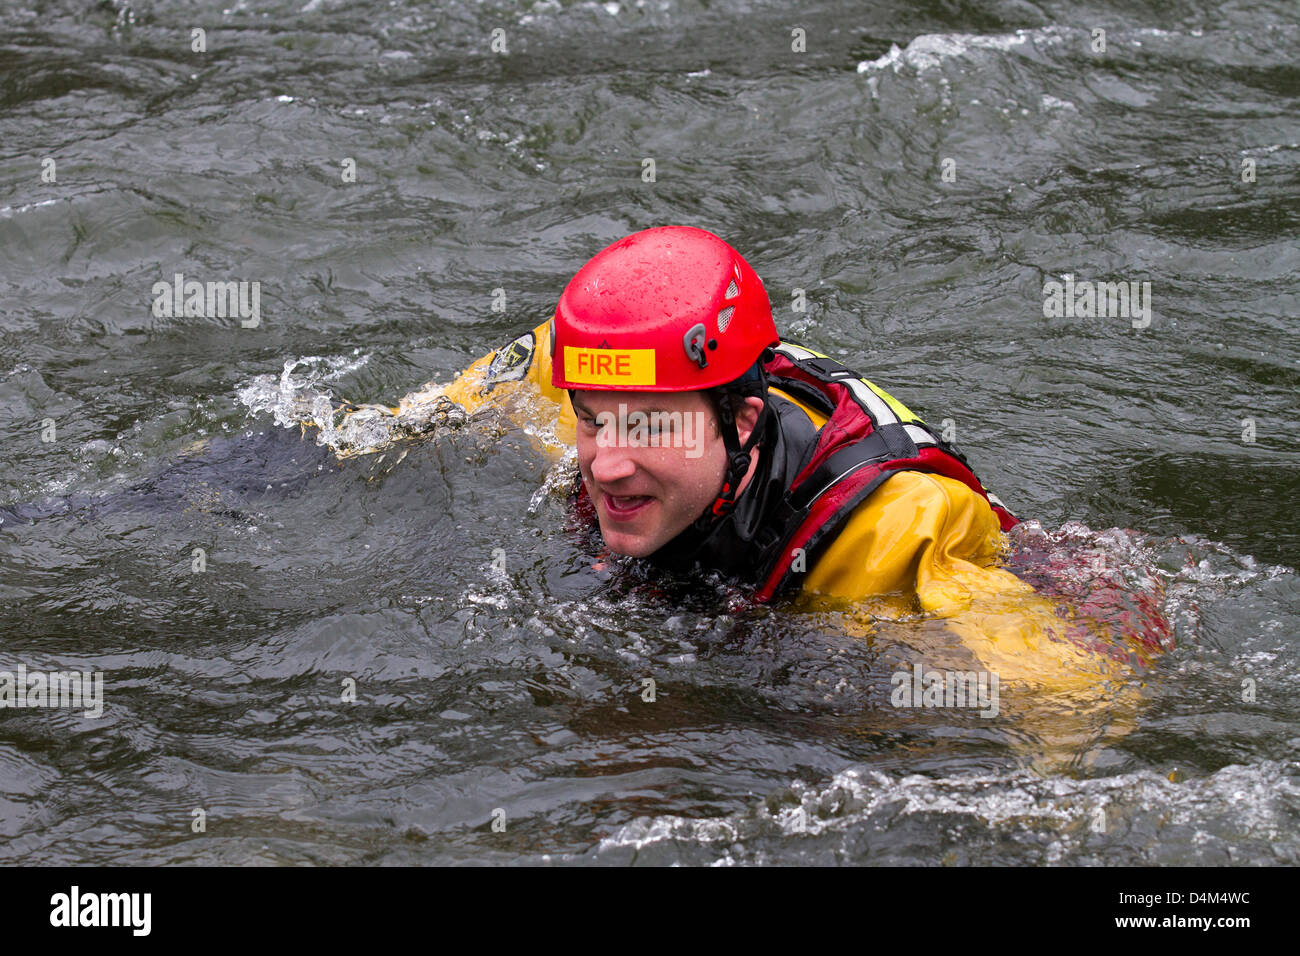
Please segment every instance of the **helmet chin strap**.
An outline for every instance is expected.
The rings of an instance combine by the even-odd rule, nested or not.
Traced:
[[[727,394],[724,390],[719,389],[712,392],[717,407],[720,429],[727,457],[727,466],[721,491],[712,504],[693,524],[702,531],[733,511],[740,485],[750,468],[752,461],[750,453],[760,437],[767,410],[766,401],[745,444],[741,446],[734,413]]]

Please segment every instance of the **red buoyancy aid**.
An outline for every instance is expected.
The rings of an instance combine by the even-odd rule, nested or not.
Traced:
[[[901,420],[892,407],[858,374],[835,361],[790,343],[782,343],[764,367],[770,384],[829,417],[819,431],[807,462],[796,474],[784,498],[764,524],[765,539],[754,542],[768,553],[755,597],[760,603],[768,600],[792,579],[795,559],[803,555],[806,568],[821,545],[828,544],[847,521],[853,510],[895,471],[908,470],[931,473],[960,481],[986,499],[1005,532],[1019,522],[996,497],[989,494],[956,448],[939,437],[919,419]]]

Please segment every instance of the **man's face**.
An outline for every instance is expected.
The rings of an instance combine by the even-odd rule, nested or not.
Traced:
[[[578,465],[588,493],[595,506],[603,538],[612,551],[640,558],[653,553],[689,526],[714,501],[720,491],[726,468],[726,454],[713,406],[701,392],[667,393],[642,392],[574,391],[573,405],[577,420]]]

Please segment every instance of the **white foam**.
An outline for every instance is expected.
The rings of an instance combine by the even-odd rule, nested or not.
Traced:
[[[1059,41],[1059,37],[1046,30],[1020,30],[1012,34],[990,35],[968,34],[925,34],[913,38],[904,50],[893,44],[887,54],[872,61],[860,61],[857,66],[857,73],[869,73],[891,69],[896,73],[906,66],[921,72],[939,65],[946,59],[963,56],[971,50],[986,49],[1005,51],[1022,46],[1031,40]]]
[[[54,204],[61,200],[55,199],[50,199],[33,203],[25,204],[16,208],[11,206],[0,207],[0,217],[7,218],[11,218],[14,213],[20,214],[28,211],[34,209]]]
[[[789,789],[747,810],[721,818],[698,819],[669,815],[634,820],[600,841],[597,851],[629,847],[639,850],[658,843],[677,842],[729,848],[760,835],[776,833],[792,837],[892,826],[899,817],[938,815],[949,833],[973,823],[997,830],[1046,832],[1054,842],[1048,856],[1059,859],[1091,837],[1093,821],[1108,817],[1113,825],[1132,817],[1150,817],[1157,828],[1192,827],[1191,843],[1222,841],[1225,828],[1234,836],[1272,843],[1286,834],[1291,808],[1300,797],[1299,762],[1265,761],[1251,766],[1231,765],[1205,777],[1175,783],[1150,769],[1101,779],[1043,778],[1024,770],[1005,775],[964,775],[937,779],[919,774],[895,777],[873,770],[849,768],[817,788],[796,780]],[[1209,838],[1201,825],[1212,822],[1220,837]]]
[[[1045,93],[1041,98],[1041,105],[1044,110],[1072,110],[1077,112],[1077,108],[1073,102],[1060,99]]]

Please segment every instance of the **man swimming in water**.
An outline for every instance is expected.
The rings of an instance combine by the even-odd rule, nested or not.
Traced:
[[[1080,687],[1127,672],[1129,663],[1148,663],[1169,641],[1158,619],[1121,636],[1103,632],[999,565],[1005,532],[1018,522],[983,486],[960,453],[893,396],[828,357],[779,339],[763,283],[742,256],[719,237],[700,229],[672,225],[638,232],[611,244],[583,266],[563,290],[552,319],[479,360],[448,386],[428,385],[395,407],[349,405],[339,410],[354,434],[350,455],[428,434],[471,411],[493,405],[524,423],[551,429],[562,444],[576,444],[579,508],[590,508],[608,550],[686,572],[699,568],[721,571],[748,585],[757,603],[783,595],[851,609],[868,632],[874,620],[925,614],[960,639],[953,658],[1051,688]],[[194,465],[183,464],[142,486],[150,495],[190,482]],[[26,520],[40,516],[20,506],[9,515]],[[258,494],[259,472],[247,492]]]
[[[763,283],[740,254],[718,237],[699,229],[671,226],[642,231],[610,245],[582,268],[561,294],[554,318],[474,366],[442,394],[470,408],[489,402],[505,383],[541,389],[565,424],[575,423],[581,490],[594,506],[602,536],[609,550],[687,569],[697,563],[750,582],[760,600],[800,588],[852,598],[903,591],[930,591],[933,577],[951,587],[966,571],[986,568],[999,547],[999,532],[1017,521],[987,492],[959,454],[897,400],[826,356],[780,341]]]
[[[552,319],[478,361],[449,386],[428,392],[472,410],[486,405],[525,407],[532,424],[549,424],[562,439],[576,441],[579,504],[591,506],[607,549],[676,570],[716,569],[746,583],[759,603],[784,594],[894,617],[922,612],[940,619],[982,665],[1057,688],[1117,673],[1114,662],[1146,663],[1169,643],[1162,620],[1127,635],[1103,635],[999,565],[1004,536],[1018,521],[980,482],[960,453],[893,396],[828,357],[779,339],[763,283],[742,256],[723,240],[701,229],[670,225],[638,232],[611,244],[583,266],[563,290]]]

